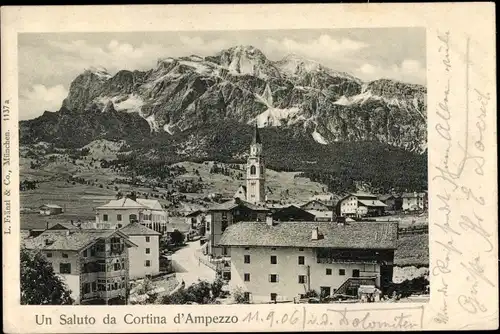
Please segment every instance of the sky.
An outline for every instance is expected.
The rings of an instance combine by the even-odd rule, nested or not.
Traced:
[[[85,33],[24,33],[18,35],[19,103],[19,118],[23,120],[38,117],[46,110],[55,111],[59,109],[73,79],[89,67],[105,67],[111,75],[122,69],[133,70],[147,70],[155,67],[159,58],[194,55],[205,56],[214,55],[221,50],[238,45],[251,45],[259,49],[271,60],[276,61],[291,53],[319,62],[324,65],[338,71],[348,72],[364,81],[387,78],[410,83],[426,85],[426,53],[425,28],[372,28],[370,29],[290,30],[224,31],[154,32]]]

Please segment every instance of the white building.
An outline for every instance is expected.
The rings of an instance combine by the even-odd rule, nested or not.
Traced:
[[[338,205],[340,209],[340,215],[346,217],[354,217],[375,216],[379,216],[383,214],[387,205],[379,200],[376,195],[371,194],[367,193],[358,192],[356,193],[351,193],[339,200]]]
[[[129,271],[130,279],[142,278],[148,276],[153,276],[159,274],[160,271],[159,266],[159,246],[161,234],[138,223],[132,223],[120,229],[121,232],[129,237],[130,241],[134,243],[138,247],[129,248]]]
[[[167,218],[168,214],[157,200],[141,199],[134,200],[128,197],[124,197],[116,200],[112,200],[108,203],[102,206],[96,208],[96,228],[113,229],[120,228],[127,225],[133,221],[137,221],[143,225],[156,231],[162,233],[166,230]]]
[[[276,222],[269,219],[265,222],[241,222],[228,227],[220,240],[219,245],[231,248],[231,289],[242,288],[250,302],[291,301],[312,290],[325,296],[330,296],[336,293],[356,295],[358,285],[374,285],[382,289],[392,278],[392,271],[394,252],[397,246],[397,223],[387,222],[354,223],[314,222]]]
[[[136,246],[128,237],[118,230],[107,230],[85,229],[81,230],[67,229],[62,225],[58,225],[52,230],[47,230],[35,238],[22,240],[27,249],[40,251],[52,266],[55,273],[61,277],[71,291],[71,297],[75,300],[75,304],[124,304],[127,297],[126,292],[129,280],[129,265],[127,248]]]
[[[413,193],[404,193],[402,196],[403,203],[402,204],[402,209],[405,211],[421,211],[426,210],[428,206],[428,202],[427,193],[425,192],[421,192],[419,193],[415,192]]]

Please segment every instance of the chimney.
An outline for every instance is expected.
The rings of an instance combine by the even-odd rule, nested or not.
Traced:
[[[318,227],[313,227],[311,237],[312,240],[318,240],[319,238],[319,234]]]

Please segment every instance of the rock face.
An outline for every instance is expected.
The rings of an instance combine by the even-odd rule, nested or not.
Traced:
[[[383,79],[366,83],[346,73],[335,71],[315,62],[291,54],[280,61],[272,62],[257,48],[250,46],[237,46],[205,58],[194,55],[186,57],[159,59],[155,68],[146,72],[134,71],[121,71],[112,76],[103,69],[88,69],[73,81],[61,111],[52,115],[21,123],[21,140],[30,141],[46,137],[41,133],[58,133],[64,138],[64,126],[75,127],[68,118],[70,114],[82,129],[72,136],[85,132],[85,138],[99,139],[104,134],[126,138],[128,128],[133,127],[132,131],[148,131],[153,135],[160,133],[172,134],[220,121],[227,121],[250,124],[256,121],[260,127],[283,127],[306,133],[320,145],[345,141],[378,141],[410,151],[423,152],[426,148],[426,87]],[[98,129],[86,129],[95,125]],[[104,124],[95,124],[105,120]]]

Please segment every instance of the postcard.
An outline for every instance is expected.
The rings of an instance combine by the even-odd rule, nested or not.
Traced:
[[[247,331],[368,331],[498,329],[497,165],[495,16],[493,3],[380,4],[36,6],[2,7],[2,126],[3,328],[6,333],[234,332]]]

